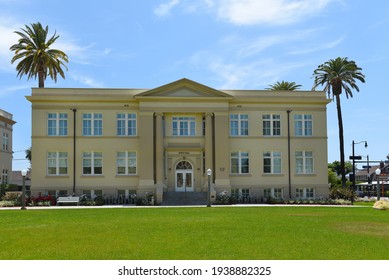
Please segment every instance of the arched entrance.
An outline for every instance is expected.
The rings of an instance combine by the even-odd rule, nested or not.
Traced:
[[[194,190],[194,183],[193,168],[191,163],[187,161],[181,161],[176,165],[175,186],[175,190],[178,192],[193,192]]]

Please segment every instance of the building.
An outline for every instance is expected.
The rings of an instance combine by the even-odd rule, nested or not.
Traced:
[[[257,90],[217,90],[187,79],[182,79],[153,89],[96,89],[32,88],[32,95],[26,98],[32,103],[32,169],[34,173],[31,186],[32,193],[40,192],[53,195],[78,194],[109,196],[128,196],[135,192],[139,198],[153,192],[158,203],[163,202],[165,194],[183,192],[187,193],[206,192],[208,184],[207,168],[213,171],[211,178],[213,197],[222,191],[237,196],[250,196],[259,198],[276,197],[305,197],[310,198],[328,196],[326,107],[328,101],[324,92],[301,91],[289,92],[280,92]]]
[[[1,139],[0,154],[0,184],[9,184],[11,177],[10,179],[12,168],[12,136],[13,126],[16,122],[13,119],[12,114],[0,109],[0,135]]]
[[[389,161],[381,161],[379,165],[368,166],[370,167],[357,170],[356,175],[356,182],[360,182],[356,185],[356,189],[358,196],[364,197],[365,196],[377,196],[377,183],[379,180],[380,190],[381,190],[380,194],[383,198],[383,196],[388,196],[389,186]],[[375,170],[380,169],[380,174],[378,177]]]

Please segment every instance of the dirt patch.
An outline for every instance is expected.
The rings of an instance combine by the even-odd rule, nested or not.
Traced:
[[[324,216],[323,214],[311,213],[304,213],[302,214],[287,214],[287,216],[294,216],[309,217],[315,217]]]
[[[356,223],[358,222],[349,223],[345,223],[337,224],[335,227],[339,230],[344,232],[358,234],[362,234],[372,236],[380,237],[384,237],[385,239],[389,239],[389,223],[376,223],[372,222],[368,223],[364,222],[365,223]]]

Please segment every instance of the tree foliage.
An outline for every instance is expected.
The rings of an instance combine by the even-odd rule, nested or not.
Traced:
[[[269,90],[274,91],[293,91],[298,89],[302,86],[300,85],[299,85],[294,82],[280,81],[282,82],[277,81],[275,84],[271,85],[268,86],[270,87],[265,89]]]
[[[47,76],[50,76],[56,83],[58,74],[63,78],[65,78],[64,72],[62,68],[63,67],[67,70],[66,64],[68,61],[68,56],[63,52],[56,49],[51,49],[52,44],[60,37],[56,33],[47,40],[49,30],[47,25],[44,29],[40,22],[31,24],[31,26],[26,25],[19,31],[14,32],[20,36],[17,44],[11,45],[10,50],[16,52],[10,63],[18,62],[16,69],[18,73],[17,75],[20,79],[23,75],[27,75],[27,79],[38,77],[39,87],[44,87],[44,82]]]
[[[329,97],[335,98],[336,102],[337,110],[339,133],[340,160],[340,164],[342,187],[346,187],[346,174],[344,154],[344,144],[343,125],[340,96],[344,90],[346,97],[353,97],[352,88],[359,92],[359,88],[356,81],[365,82],[365,77],[361,70],[354,61],[350,60],[346,57],[344,58],[338,57],[338,58],[330,60],[318,66],[318,68],[313,72],[314,82],[312,90],[314,90],[319,86],[324,86],[324,90],[327,92]]]

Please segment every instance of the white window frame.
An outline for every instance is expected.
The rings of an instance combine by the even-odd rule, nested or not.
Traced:
[[[306,137],[313,136],[313,115],[311,114],[295,114],[294,116],[294,120],[295,136],[299,136]]]
[[[232,113],[234,114],[230,114],[230,136],[237,137],[248,136],[249,134],[249,116],[248,114],[236,113]]]
[[[137,165],[137,152],[135,151],[118,151],[116,157],[116,174],[119,175],[137,175],[137,170],[138,172]],[[124,172],[120,171],[120,169],[124,169]]]
[[[9,134],[5,132],[3,132],[2,137],[2,147],[3,151],[8,151],[9,149]]]
[[[266,174],[282,174],[282,153],[278,151],[264,151],[263,154],[263,173]],[[265,161],[270,161],[270,164],[269,164]],[[268,167],[270,167],[270,170],[268,170]]]
[[[262,116],[263,132],[262,130],[263,136],[281,136],[281,115],[279,114],[263,114]]]
[[[103,154],[102,152],[90,151],[86,151],[82,153],[82,174],[88,176],[93,176],[97,175],[99,176],[103,174]],[[90,173],[86,172],[85,173],[85,168],[91,168]],[[90,166],[85,166],[86,161],[90,161]],[[100,167],[100,172],[96,172],[99,170]]]
[[[9,178],[8,169],[2,169],[2,175],[0,179],[1,179],[0,182],[0,184],[8,184]]]
[[[172,135],[175,136],[196,136],[196,117],[194,116],[173,116],[172,119]]]
[[[264,197],[283,198],[283,188],[265,188],[264,191]]]
[[[309,151],[303,150],[301,151],[296,151],[295,154],[295,170],[296,174],[314,174],[314,155],[312,151]]]
[[[85,136],[102,136],[103,134],[103,114],[101,113],[96,113],[91,112],[87,113],[83,113],[82,116],[82,135]]]
[[[231,191],[231,196],[236,198],[240,198],[242,197],[246,198],[250,196],[250,189],[246,188],[232,188]]]
[[[47,135],[50,136],[67,136],[68,134],[68,115],[67,113],[57,112],[49,112],[47,115]]]
[[[55,151],[50,151],[48,152],[47,153],[47,166],[46,173],[47,171],[47,176],[64,176],[68,175],[68,154],[67,152]],[[53,168],[54,172],[49,171]]]
[[[232,151],[230,154],[230,174],[249,174],[250,172],[250,156],[248,151]],[[243,164],[245,160],[247,160],[247,164]],[[237,161],[237,164],[234,164],[233,161]],[[246,169],[247,167],[247,171],[246,173]]]
[[[311,199],[315,198],[315,189],[313,188],[296,188],[296,198],[301,199]]]
[[[137,136],[137,114],[135,113],[117,113],[117,135],[120,136]]]

